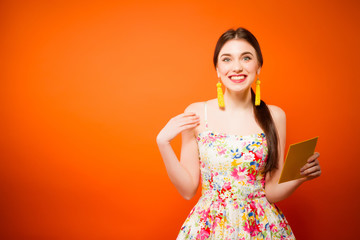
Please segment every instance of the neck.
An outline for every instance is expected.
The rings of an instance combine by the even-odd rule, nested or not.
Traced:
[[[248,89],[244,89],[243,91],[239,92],[232,92],[227,89],[225,90],[224,97],[225,107],[226,111],[231,112],[248,111],[253,109],[253,105],[251,101],[251,90],[250,88]]]

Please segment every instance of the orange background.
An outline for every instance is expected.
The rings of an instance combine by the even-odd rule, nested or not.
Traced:
[[[298,239],[344,239],[354,237],[358,224],[359,204],[358,181],[359,157],[358,151],[359,123],[359,50],[360,35],[358,30],[360,5],[358,1],[261,1],[97,1],[9,1],[0,2],[0,50],[1,54],[0,75],[1,102],[0,187],[0,239],[175,239],[183,222],[200,195],[200,188],[196,197],[189,201],[183,200],[169,180],[155,141],[156,136],[170,118],[181,113],[190,103],[215,98],[217,77],[212,64],[212,57],[217,39],[227,29],[241,26],[250,29],[259,40],[264,56],[264,64],[261,75],[262,98],[268,103],[280,106],[287,113],[287,145],[319,135],[317,150],[321,153],[320,161],[324,173],[320,178],[304,184],[288,199],[279,203]],[[174,151],[179,155],[181,142],[179,135],[173,142]]]

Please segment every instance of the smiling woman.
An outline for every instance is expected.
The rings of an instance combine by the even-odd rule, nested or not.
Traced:
[[[227,30],[219,39],[216,46],[214,56],[214,64],[219,78],[225,87],[225,93],[218,87],[219,98],[190,104],[183,113],[172,118],[160,132],[156,139],[170,179],[184,199],[191,199],[195,194],[199,184],[201,175],[202,195],[181,227],[177,239],[296,239],[284,215],[275,203],[286,198],[299,186],[304,182],[319,176],[321,172],[317,153],[310,157],[307,164],[301,168],[304,178],[278,184],[283,163],[286,134],[286,119],[284,111],[279,107],[268,105],[259,99],[259,89],[254,93],[250,85],[258,78],[263,62],[261,51],[257,40],[249,31],[243,28]],[[169,142],[181,132],[182,138],[181,156],[179,162]],[[256,80],[258,89],[260,80]]]

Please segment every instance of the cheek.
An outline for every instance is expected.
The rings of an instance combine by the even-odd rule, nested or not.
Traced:
[[[218,64],[218,68],[217,66],[219,72],[224,75],[230,70],[230,66],[229,65],[231,64]]]
[[[247,63],[243,66],[247,69],[248,72],[256,72],[258,68],[258,66],[256,62],[249,62],[251,63]]]

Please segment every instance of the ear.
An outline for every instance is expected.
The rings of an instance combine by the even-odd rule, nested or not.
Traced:
[[[261,67],[259,67],[257,71],[257,75],[260,75]]]
[[[220,76],[220,75],[218,71],[218,68],[216,68],[218,79]]]

